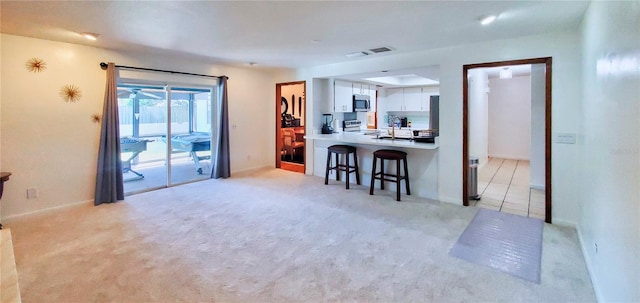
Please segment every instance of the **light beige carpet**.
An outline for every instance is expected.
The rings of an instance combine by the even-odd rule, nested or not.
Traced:
[[[475,214],[476,208],[458,206],[405,196],[400,203],[394,201],[392,192],[376,190],[376,196],[369,196],[367,187],[357,185],[346,191],[343,183],[332,182],[325,187],[321,178],[272,169],[232,177],[226,180],[210,180],[127,197],[126,201],[97,207],[82,206],[5,222],[12,230],[20,286],[23,302],[316,302],[339,301],[380,302],[478,302],[482,301],[585,302],[596,300],[574,230],[545,224],[540,285],[449,256],[448,252]]]
[[[12,243],[11,230],[7,228],[0,230],[0,303],[20,303],[21,301],[20,292]]]

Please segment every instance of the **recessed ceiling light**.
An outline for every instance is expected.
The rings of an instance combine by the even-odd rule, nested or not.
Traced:
[[[94,41],[99,37],[99,34],[87,32],[83,32],[81,35],[85,37],[86,39]]]
[[[316,44],[321,42],[321,40],[316,39],[312,39],[314,40],[311,40],[311,44],[312,43]]]
[[[512,78],[512,70],[507,67],[505,67],[499,71],[499,78],[502,79],[508,79]]]
[[[497,16],[495,15],[486,15],[488,16],[483,16],[479,18],[481,24],[484,25],[488,25],[494,22],[497,18]]]

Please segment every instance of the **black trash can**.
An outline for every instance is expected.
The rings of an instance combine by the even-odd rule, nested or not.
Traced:
[[[478,169],[479,159],[476,157],[469,157],[469,170],[468,191],[469,199],[474,200],[480,200],[480,195],[478,195]]]

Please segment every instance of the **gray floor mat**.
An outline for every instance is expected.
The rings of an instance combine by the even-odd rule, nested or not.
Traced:
[[[487,266],[535,283],[540,283],[540,275],[543,221],[537,219],[508,214],[481,208],[451,249],[449,253],[450,255],[470,262]]]

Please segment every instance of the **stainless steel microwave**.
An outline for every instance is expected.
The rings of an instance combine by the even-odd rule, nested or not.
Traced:
[[[370,107],[370,97],[367,95],[354,94],[353,97],[353,111],[356,112],[362,111],[364,112],[369,111]]]

